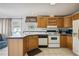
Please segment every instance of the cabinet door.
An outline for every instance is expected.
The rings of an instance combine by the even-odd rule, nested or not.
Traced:
[[[73,21],[74,20],[75,20],[79,19],[79,13],[78,13],[72,16]]]
[[[38,48],[38,37],[36,36],[29,36],[29,44],[28,42],[29,47],[29,51],[33,49]]]
[[[72,36],[67,36],[67,48],[72,49]]]
[[[62,47],[66,48],[67,40],[67,36],[60,36],[60,47]]]
[[[72,17],[70,15],[69,17],[65,17],[64,20],[64,27],[67,28],[72,28]]]
[[[29,41],[28,37],[24,37],[23,40],[23,49],[24,55],[28,50],[29,52],[29,48],[28,43],[29,42],[28,39]]]
[[[57,27],[59,28],[63,28],[64,26],[64,18],[62,17],[60,18],[59,16],[57,19]]]
[[[47,26],[47,17],[37,17],[37,27],[42,28],[46,28]]]
[[[47,23],[48,26],[57,26],[57,21],[55,17],[49,17]]]
[[[23,39],[8,39],[8,55],[11,56],[23,56]]]

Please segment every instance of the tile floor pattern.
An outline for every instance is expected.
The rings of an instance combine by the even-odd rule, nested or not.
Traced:
[[[4,47],[6,48],[0,49],[0,56],[8,56],[8,47]]]
[[[75,56],[72,51],[66,48],[39,48],[43,51],[42,52],[34,56]]]
[[[34,56],[75,56],[72,51],[66,48],[39,48],[43,51],[42,52]],[[0,56],[8,56],[8,47],[7,47],[3,49],[0,49]],[[28,54],[24,55],[27,56],[27,55]]]

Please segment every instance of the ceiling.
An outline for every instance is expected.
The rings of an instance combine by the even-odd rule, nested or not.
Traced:
[[[57,15],[68,15],[73,13],[79,10],[79,3],[56,3],[55,5],[51,5],[48,3],[27,3],[29,4],[25,3],[0,3],[0,17],[20,17],[31,16],[44,15],[52,15],[50,16]]]

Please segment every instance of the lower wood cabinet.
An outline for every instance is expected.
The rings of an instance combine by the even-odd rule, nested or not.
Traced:
[[[28,40],[29,38],[28,43],[28,45],[29,51],[33,49],[38,48],[38,36],[29,36]]]
[[[72,51],[72,44],[73,46],[72,41],[72,36],[67,36],[67,48],[71,49]]]
[[[72,40],[72,36],[71,35],[67,36],[69,35],[65,36],[60,36],[60,47],[65,48],[72,49],[72,44],[73,46]]]
[[[29,51],[28,47],[29,49],[28,44],[28,37],[24,37],[23,40],[23,54],[25,55],[27,51]]]
[[[32,50],[33,49],[38,48],[38,36],[36,35],[30,35],[23,38],[23,53],[25,56],[25,53]]]
[[[19,38],[9,38],[8,41],[8,56],[23,56],[23,39]]]
[[[60,47],[62,48],[66,48],[67,47],[66,43],[67,45],[67,36],[60,36]]]

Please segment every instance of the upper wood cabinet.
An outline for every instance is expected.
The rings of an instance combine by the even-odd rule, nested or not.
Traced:
[[[64,17],[64,27],[67,28],[72,28],[72,16],[66,16],[68,17]]]
[[[59,28],[63,28],[64,26],[64,18],[62,17],[58,17],[56,18],[57,20],[57,27]]]
[[[47,21],[47,26],[56,26],[57,24],[57,19],[54,17],[49,17]]]
[[[47,26],[47,21],[48,17],[42,17],[38,16],[37,19],[37,27],[42,28],[46,28]]]
[[[75,14],[72,16],[73,21],[74,20],[75,20],[79,19],[79,13]]]

